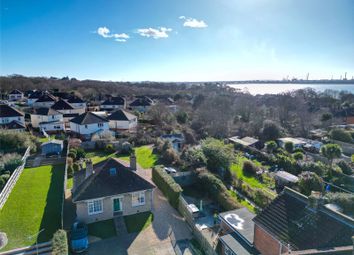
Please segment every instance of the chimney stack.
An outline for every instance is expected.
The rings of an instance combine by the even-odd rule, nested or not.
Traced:
[[[318,191],[311,191],[311,195],[308,198],[308,207],[314,210],[316,210],[320,207],[323,202],[322,193]]]
[[[87,159],[86,162],[86,168],[85,175],[85,179],[87,178],[94,173],[93,168],[93,164],[91,160],[92,159]]]
[[[130,168],[132,171],[136,171],[137,170],[137,166],[135,152],[132,152],[130,156]]]

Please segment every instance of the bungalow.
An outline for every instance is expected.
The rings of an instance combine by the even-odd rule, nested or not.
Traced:
[[[86,106],[87,106],[85,101],[79,97],[74,95],[75,96],[72,96],[66,101],[70,104],[75,108],[79,108],[84,109],[85,112]]]
[[[24,114],[15,108],[5,104],[0,104],[0,128],[2,128],[14,130],[23,130],[25,129],[25,125]]]
[[[286,143],[289,142],[293,143],[295,149],[300,148],[302,148],[306,143],[306,142],[300,139],[296,138],[288,137],[284,137],[286,138],[280,138],[277,140],[280,147],[284,148]]]
[[[56,100],[56,98],[52,95],[48,93],[45,93],[37,99],[33,104],[33,107],[36,108],[49,108],[55,104]]]
[[[126,107],[126,102],[125,98],[121,97],[122,96],[119,96],[115,97],[110,97],[106,100],[100,105],[100,110],[103,111],[112,111],[118,109],[125,109]]]
[[[109,128],[116,131],[121,131],[132,130],[136,128],[138,123],[138,117],[124,110],[121,110],[121,109],[114,112],[106,118],[109,120]]]
[[[183,134],[166,134],[159,137],[163,140],[167,140],[171,143],[172,147],[176,152],[180,152],[181,151],[185,141],[184,138]]]
[[[147,112],[154,103],[153,100],[148,97],[144,96],[145,97],[139,97],[137,98],[129,105],[132,110],[144,113],[145,112]]]
[[[117,159],[113,158],[109,158],[99,163],[93,165],[90,159],[86,163],[86,169],[79,171],[74,174],[74,180],[72,192],[73,196],[73,201],[76,206],[76,213],[78,220],[89,223],[111,219],[118,216],[130,215],[142,212],[150,211],[152,207],[153,193],[155,186],[140,176],[135,172],[136,160],[135,156],[131,156],[131,160],[130,167]]]
[[[59,155],[62,153],[63,149],[63,141],[61,140],[52,140],[41,144],[41,147],[42,155]]]
[[[329,205],[324,205],[322,197],[318,192],[314,192],[310,197],[305,196],[285,186],[285,188],[274,201],[253,219],[254,223],[254,245],[260,253],[265,255],[292,254],[293,251],[299,254],[319,254],[321,250],[325,254],[336,254],[336,250],[342,250],[343,254],[351,254],[353,251],[353,244],[352,237],[354,233],[354,220],[338,211],[333,210]]]
[[[86,112],[70,120],[70,126],[71,132],[86,139],[90,139],[92,135],[101,132],[109,130],[109,121],[105,118],[98,116],[93,113],[89,112]]]
[[[17,89],[15,89],[11,91],[8,95],[9,102],[10,101],[18,101],[23,99],[24,97],[24,93]]]
[[[31,115],[31,123],[33,128],[38,128],[47,132],[52,132],[65,131],[65,128],[64,123],[63,114],[53,109],[49,108],[37,108],[39,109],[34,109],[34,111]]]

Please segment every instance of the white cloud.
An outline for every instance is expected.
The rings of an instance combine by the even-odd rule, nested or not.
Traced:
[[[196,28],[205,28],[209,26],[202,20],[198,20],[194,18],[186,18],[185,16],[181,16],[178,18],[184,20],[183,26],[185,27]]]
[[[97,33],[101,36],[105,38],[109,38],[110,36],[110,30],[106,27],[100,27],[97,29]]]
[[[129,35],[124,33],[118,34],[112,34],[108,28],[106,27],[99,27],[97,30],[97,34],[105,38],[115,38],[117,42],[118,41],[123,42],[124,39],[124,42],[131,37]],[[118,40],[119,39],[121,40]]]
[[[137,30],[137,33],[144,37],[152,37],[155,39],[166,38],[170,35],[167,34],[173,30],[170,28],[160,27],[158,28],[142,28]]]
[[[125,39],[121,39],[117,38],[119,39],[115,39],[115,41],[120,42],[126,42],[127,40]]]

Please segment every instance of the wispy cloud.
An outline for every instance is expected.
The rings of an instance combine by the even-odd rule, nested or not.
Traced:
[[[115,41],[121,42],[125,42],[131,37],[127,34],[123,33],[117,34],[119,33],[111,33],[111,32],[108,28],[104,26],[105,27],[99,27],[96,32],[97,32],[97,34],[105,38],[115,38]]]
[[[184,16],[180,16],[179,19],[184,20],[183,26],[185,27],[196,28],[205,28],[209,26],[202,20],[198,20],[194,18],[188,18]]]
[[[167,34],[173,30],[170,28],[160,27],[158,28],[142,28],[137,30],[137,33],[142,36],[145,37],[151,37],[155,39],[165,38],[169,37],[169,34]]]

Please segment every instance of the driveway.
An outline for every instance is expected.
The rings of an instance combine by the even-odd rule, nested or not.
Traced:
[[[169,255],[175,254],[170,238],[171,232],[176,240],[186,239],[190,239],[192,236],[187,224],[175,209],[171,206],[158,188],[154,190],[153,208],[152,211],[154,215],[154,220],[148,228],[139,233],[135,233],[95,242],[90,245],[89,254],[101,254],[105,255],[124,254],[138,255],[142,254],[153,255]],[[138,174],[139,174],[151,182],[151,169],[148,170],[138,169]]]

